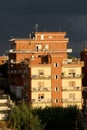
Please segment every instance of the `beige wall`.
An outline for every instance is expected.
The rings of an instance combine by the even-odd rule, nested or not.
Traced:
[[[47,67],[49,66],[45,67],[47,66],[43,67],[45,66],[41,67],[32,67],[31,70],[31,75],[38,75],[40,73],[37,71],[42,70],[44,70],[44,74],[45,76],[48,75],[48,76],[51,75],[51,67]]]
[[[82,96],[81,91],[65,91],[63,92],[62,93],[62,98],[70,100],[74,98],[70,98],[69,95],[70,94],[75,94],[75,102],[76,100],[76,99],[80,101],[81,101],[81,96],[82,98],[81,94]]]
[[[75,81],[75,87],[79,87],[80,90],[82,86],[81,81],[81,79],[79,78],[70,78],[66,79],[62,79],[62,88],[71,89],[73,87],[69,86],[69,82],[71,81]]]
[[[65,75],[67,76],[69,73],[69,69],[74,69],[76,74],[81,75],[81,67],[72,67],[68,68],[70,67],[66,68],[68,67],[64,67],[63,66],[62,71],[64,74]]]
[[[62,97],[63,107],[65,107],[69,105],[77,105],[80,109],[82,106],[82,83],[81,72],[82,74],[81,70],[81,66],[74,66],[70,65],[66,67],[62,67],[62,73],[64,73],[64,75],[62,79]],[[70,68],[72,70],[73,69],[75,74],[76,75],[72,76],[69,75],[70,71],[69,72]],[[70,85],[70,82],[74,82],[74,84]]]
[[[51,92],[33,92],[32,95],[32,99],[35,99],[36,102],[38,102],[38,94],[44,94],[44,98],[43,101],[46,102],[48,101],[49,102],[51,98]]]
[[[32,102],[32,106],[34,107],[38,107],[36,106],[41,107],[51,106],[51,78],[42,78],[42,80],[39,76],[37,79],[33,79],[32,77],[31,83],[31,88],[32,92],[31,95],[31,99],[35,101]],[[35,66],[37,67],[31,67],[31,74],[32,76],[35,75],[39,75],[39,70],[43,70],[44,72],[44,76],[51,76],[51,67],[39,67]],[[44,96],[44,98],[39,101],[38,96],[39,94],[43,94]],[[44,85],[41,87],[39,87],[39,83],[42,82]]]
[[[40,82],[44,82],[44,89],[46,87],[47,88],[51,88],[51,80],[50,79],[46,80],[48,79],[44,80],[41,80],[39,79],[37,80],[32,80],[31,83],[32,88],[38,88],[39,87],[38,84]]]

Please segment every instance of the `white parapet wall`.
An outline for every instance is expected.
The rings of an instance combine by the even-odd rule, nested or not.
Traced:
[[[8,103],[8,99],[0,99],[0,103]]]
[[[8,114],[6,113],[0,113],[0,120],[7,120]]]
[[[4,111],[12,109],[11,108],[7,106],[1,106],[0,109],[0,111]]]

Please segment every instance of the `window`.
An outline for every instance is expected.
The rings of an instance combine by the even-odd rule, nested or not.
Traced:
[[[69,69],[69,75],[71,75],[75,76],[75,69]]]
[[[3,63],[6,61],[2,60],[2,64]]]
[[[39,70],[39,75],[42,76],[44,75],[44,70]]]
[[[44,82],[38,82],[38,86],[39,88],[44,87]]]
[[[38,94],[38,101],[40,101],[44,99],[44,94]]]
[[[36,50],[38,51],[42,49],[42,45],[36,45]]]
[[[41,55],[38,55],[38,58],[41,58]]]
[[[59,65],[59,63],[54,63],[54,67],[58,67]]]
[[[59,99],[55,99],[55,103],[59,103]]]
[[[43,55],[41,59],[42,64],[47,64],[49,61],[48,55]]]
[[[53,88],[56,90],[54,91],[59,91],[61,89],[58,87]]]
[[[75,87],[76,86],[76,82],[74,81],[69,81],[69,86],[71,87]]]
[[[69,69],[69,73],[75,73],[75,69]]]
[[[75,94],[74,93],[70,93],[69,96],[70,101],[71,100],[75,100]]]
[[[54,79],[58,79],[60,77],[58,75],[54,75]]]
[[[47,43],[44,48],[47,49],[49,49],[49,47]]]
[[[51,35],[47,38],[52,39],[53,37]]]

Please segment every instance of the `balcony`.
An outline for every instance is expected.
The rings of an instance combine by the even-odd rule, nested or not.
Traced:
[[[81,87],[77,86],[73,87],[71,86],[67,87],[63,87],[62,90],[63,91],[77,91],[80,90],[78,91],[82,90]]]
[[[26,49],[22,50],[18,49],[20,50],[12,49],[11,50],[10,48],[9,53],[42,53],[43,55],[44,52],[47,53],[49,52],[52,53],[61,52],[59,53],[66,52],[71,52],[71,49],[65,50],[66,49],[62,50],[63,49],[59,50],[51,49],[52,50],[46,49],[42,48],[44,49],[38,49],[37,51],[36,47],[33,51],[32,49],[30,50]]]
[[[23,74],[24,71],[22,70],[10,70],[9,72],[12,74]]]
[[[62,66],[66,67],[69,66],[79,66],[83,67],[84,66],[84,62],[82,61],[79,60],[81,59],[75,58],[73,59],[72,57],[71,59],[67,59],[62,62]]]
[[[62,98],[62,103],[73,103],[82,102],[82,99],[81,98],[77,98],[73,99],[72,97],[72,99],[68,98],[64,98],[63,100]]]
[[[33,75],[32,74],[31,79],[51,79],[51,75]]]
[[[31,103],[51,103],[51,99],[31,99]]]
[[[64,74],[63,72],[61,77],[62,79],[73,78],[82,78],[82,75],[77,74],[73,73],[65,75]]]
[[[17,59],[12,59],[11,58],[10,63],[14,64],[21,63],[15,60]]]
[[[32,88],[31,91],[38,92],[38,91],[42,91],[46,92],[47,91],[51,91],[51,87],[40,87],[36,88]]]

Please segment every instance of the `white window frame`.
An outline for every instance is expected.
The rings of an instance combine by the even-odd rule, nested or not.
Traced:
[[[56,92],[60,91],[60,88],[59,87],[55,87],[54,89]]]
[[[54,79],[59,79],[59,75],[54,75]]]
[[[55,103],[59,103],[60,101],[57,97],[55,100]]]
[[[46,49],[49,49],[49,45],[47,44],[46,43],[44,48]]]
[[[44,94],[38,94],[38,101],[44,100]]]
[[[54,63],[54,67],[59,67],[59,63]]]

